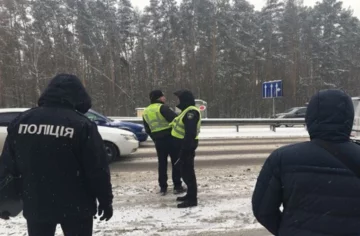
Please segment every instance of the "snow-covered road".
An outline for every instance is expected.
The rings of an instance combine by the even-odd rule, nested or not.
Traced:
[[[210,172],[206,169],[197,169],[197,173],[199,188],[199,207],[187,209],[177,209],[175,200],[176,196],[171,193],[164,197],[158,196],[157,178],[156,171],[128,172],[112,172],[112,178],[115,198],[114,206],[115,210],[113,218],[108,222],[95,222],[94,235],[99,236],[125,236],[200,235],[209,235],[208,233],[227,236],[236,235],[243,231],[241,235],[268,236],[256,222],[251,212],[251,195],[260,166],[233,167],[219,168]],[[25,220],[20,216],[9,221],[3,221],[0,225],[0,236],[27,236]],[[56,235],[62,235],[59,226]]]
[[[221,236],[270,236],[256,221],[252,214],[251,205],[251,195],[263,160],[268,156],[270,151],[288,143],[304,141],[308,138],[303,129],[296,131],[297,128],[286,128],[281,136],[274,137],[271,131],[265,135],[259,131],[260,138],[238,137],[242,140],[234,140],[234,131],[231,136],[225,137],[226,132],[208,130],[203,133],[203,138],[200,142],[199,151],[196,168],[199,190],[199,207],[187,209],[176,209],[176,196],[171,193],[164,197],[159,196],[158,191],[156,160],[153,155],[154,148],[151,142],[145,143],[139,151],[139,157],[129,157],[111,165],[114,196],[114,217],[108,222],[94,222],[94,236],[178,236],[186,235],[195,236]],[[0,236],[26,236],[26,221],[20,216],[9,221],[0,221]],[[218,133],[218,141],[206,139],[204,133]],[[258,159],[259,163],[249,162],[243,162],[247,159]],[[169,187],[171,190],[171,171],[169,167]],[[229,150],[237,151],[239,154],[228,154]],[[63,235],[58,226],[56,235]],[[286,133],[294,135],[287,136]]]

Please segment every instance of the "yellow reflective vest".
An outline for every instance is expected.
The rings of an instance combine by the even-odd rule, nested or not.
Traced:
[[[150,105],[144,110],[143,117],[144,119],[147,123],[152,133],[158,132],[164,130],[172,128],[170,124],[161,113],[160,111],[161,107],[164,104],[159,103],[155,103]]]
[[[198,138],[200,132],[201,122],[201,115],[200,111],[197,107],[193,106],[190,106],[181,112],[179,116],[178,116],[171,122],[172,130],[171,135],[176,138],[180,139],[184,139],[185,135],[185,125],[184,127],[183,119],[186,113],[191,110],[195,110],[199,112],[199,120],[197,124],[197,135],[195,139],[199,139]]]

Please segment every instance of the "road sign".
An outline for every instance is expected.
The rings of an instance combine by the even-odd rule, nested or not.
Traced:
[[[195,106],[198,107],[201,113],[201,117],[204,118],[208,118],[208,116],[207,111],[208,113],[207,106],[207,102],[201,99],[195,99]]]
[[[263,83],[262,86],[262,97],[265,98],[270,98],[283,97],[283,84],[281,80],[276,80],[278,81],[268,81]]]

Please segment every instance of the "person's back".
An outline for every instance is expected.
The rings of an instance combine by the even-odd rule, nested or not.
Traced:
[[[79,158],[85,158],[84,153],[86,146],[80,147],[82,140],[86,137],[81,137],[88,134],[81,132],[74,132],[74,130],[79,131],[89,129],[91,126],[84,116],[66,108],[40,107],[31,110],[22,116],[18,121],[11,129],[18,132],[13,148],[16,154],[19,170],[22,174],[24,190],[23,192],[24,210],[24,217],[42,221],[51,218],[58,221],[64,218],[64,211],[68,217],[78,217],[78,214],[92,216],[96,208],[95,203],[95,198],[86,193],[85,178],[82,165],[83,161]],[[101,145],[101,140],[95,145]]]
[[[283,236],[292,235],[322,236],[329,235],[360,235],[360,179],[341,162],[324,149],[314,143],[314,140],[322,140],[330,143],[341,152],[343,158],[352,158],[360,167],[360,147],[349,139],[354,116],[354,111],[350,97],[338,90],[327,90],[319,93],[312,98],[308,106],[306,120],[309,133],[312,141],[287,146],[275,150],[266,161],[259,176],[252,199],[254,215],[262,225],[275,235]],[[282,203],[284,209],[281,213],[279,208]]]
[[[40,235],[44,227],[41,223],[45,223],[78,224],[87,220],[88,230],[92,229],[92,219],[97,211],[96,199],[100,204],[100,209],[106,211],[104,216],[108,219],[112,216],[112,194],[109,171],[102,139],[97,130],[97,126],[83,115],[91,106],[91,101],[81,83],[76,77],[68,75],[59,75],[53,79],[39,100],[39,107],[31,109],[18,117],[8,128],[9,135],[7,140],[3,158],[7,159],[16,158],[18,171],[22,174],[22,196],[24,204],[24,216],[28,221],[30,235]]]

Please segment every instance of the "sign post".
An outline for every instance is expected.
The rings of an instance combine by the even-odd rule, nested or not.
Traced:
[[[276,106],[275,99],[279,97],[283,97],[283,85],[282,80],[278,80],[274,81],[268,81],[263,83],[262,86],[262,97],[265,99],[272,99],[273,101],[273,116],[275,116],[276,108],[275,110]]]
[[[273,100],[273,117],[275,117],[276,111],[276,106],[275,108],[276,105],[274,96],[272,100]]]
[[[201,117],[203,118],[207,118],[207,102],[201,99],[195,99],[195,106],[198,107],[201,113]]]

